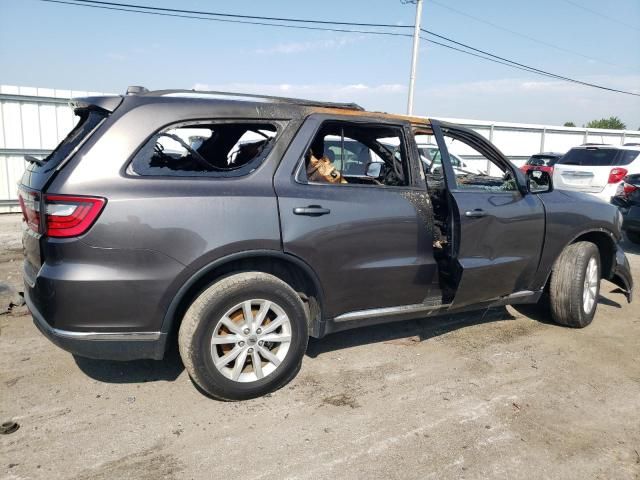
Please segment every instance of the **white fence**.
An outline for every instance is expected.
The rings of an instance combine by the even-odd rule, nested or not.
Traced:
[[[75,121],[73,113],[67,103],[71,97],[103,95],[99,92],[75,91],[0,85],[0,212],[18,211],[17,202],[17,184],[25,167],[24,155],[46,156],[71,129]],[[517,165],[522,165],[531,154],[547,151],[564,152],[574,146],[589,142],[619,145],[629,142],[640,142],[640,131],[628,131],[579,128],[457,119],[443,119],[470,127],[490,140]]]

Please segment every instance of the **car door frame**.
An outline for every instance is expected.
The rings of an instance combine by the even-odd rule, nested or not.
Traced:
[[[359,115],[314,113],[306,117],[284,155],[274,176],[274,186],[278,200],[280,212],[282,248],[284,252],[294,256],[297,252],[287,251],[284,216],[289,212],[283,211],[282,188],[292,188],[345,189],[341,191],[381,188],[391,190],[413,191],[417,195],[424,192],[424,179],[418,170],[419,160],[409,121],[398,119],[379,117],[375,115]],[[401,130],[407,157],[408,186],[390,186],[378,187],[354,184],[338,186],[316,185],[300,180],[301,171],[304,167],[304,155],[321,125],[328,121],[332,121],[366,125],[395,127]],[[412,312],[403,308],[409,306],[404,302],[391,308],[379,307],[363,310],[341,312],[336,315],[336,311],[340,310],[339,306],[331,305],[330,293],[324,284],[326,310],[323,314],[323,320],[329,320],[328,325],[323,328],[324,333],[353,327],[355,323],[363,325],[404,318]],[[425,311],[438,309],[439,305],[420,304],[417,300],[410,307],[424,306]],[[325,282],[320,273],[304,257],[299,257],[315,271],[321,283]],[[433,292],[438,289],[437,294],[441,296],[438,282],[430,283]],[[419,210],[416,206],[416,222],[421,222]],[[427,297],[426,289],[420,301]],[[428,251],[421,254],[426,258]],[[433,232],[425,232],[426,236]]]
[[[533,292],[529,290],[537,272],[544,243],[545,214],[543,204],[539,198],[528,191],[526,178],[522,172],[517,168],[489,141],[479,134],[467,128],[436,120],[431,120],[434,137],[441,153],[445,183],[450,202],[453,206],[455,228],[451,228],[452,236],[452,255],[457,261],[458,289],[451,305],[451,309],[464,308],[474,304],[479,306],[507,300],[511,296],[530,298],[532,302],[539,297],[539,292]],[[468,212],[461,212],[455,194],[465,195],[469,194],[482,195],[483,193],[495,196],[519,194],[530,208],[530,215],[535,214],[540,228],[539,237],[526,268],[514,283],[513,291],[506,291],[496,279],[482,284],[487,294],[480,299],[473,285],[482,281],[471,267],[466,269],[459,260],[470,260],[461,257],[464,239],[462,230],[467,220],[460,218]],[[516,190],[501,192],[483,192],[479,190],[465,190],[457,188],[455,171],[451,163],[448,148],[444,139],[443,128],[462,134],[471,147],[475,148],[498,166],[510,172],[516,184]],[[515,271],[506,271],[510,274],[515,274]],[[489,263],[487,267],[491,271]]]

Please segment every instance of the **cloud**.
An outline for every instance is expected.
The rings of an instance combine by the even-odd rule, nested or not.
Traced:
[[[110,60],[122,61],[127,59],[127,56],[121,53],[109,52],[111,53],[107,53],[107,58],[112,59]]]
[[[295,42],[281,43],[271,47],[255,49],[254,52],[261,55],[272,55],[276,54],[285,55],[301,53],[315,50],[330,49],[338,49],[362,39],[362,36],[348,38],[344,37],[332,38],[328,39],[302,42]]]
[[[406,93],[406,86],[399,84],[388,84],[372,85],[360,83],[348,84],[264,84],[242,83],[232,83],[219,85],[202,83],[196,83],[193,88],[197,90],[205,90],[226,91],[286,96],[302,98],[311,98],[320,100],[343,101],[347,102],[354,101],[354,98],[364,98],[371,99],[377,96],[395,96]]]

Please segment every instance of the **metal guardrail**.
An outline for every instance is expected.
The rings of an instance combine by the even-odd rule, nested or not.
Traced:
[[[52,150],[48,149],[11,148],[10,148],[0,148],[0,155],[5,156],[22,156],[27,155],[42,156],[46,156],[50,154]]]
[[[0,94],[0,101],[24,103],[51,104],[68,105],[70,98],[65,98],[42,96],[23,95],[11,94]]]

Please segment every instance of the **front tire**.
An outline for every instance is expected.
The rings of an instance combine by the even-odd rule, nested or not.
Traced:
[[[601,270],[599,250],[592,242],[577,242],[566,247],[556,261],[551,274],[549,297],[550,309],[552,318],[556,323],[566,326],[577,328],[583,328],[591,323],[596,312],[600,287]]]
[[[243,400],[258,397],[282,387],[298,373],[308,342],[307,316],[301,299],[289,285],[276,277],[262,272],[247,272],[229,276],[215,283],[202,292],[187,310],[179,330],[178,341],[181,358],[192,380],[209,395],[222,400]]]

